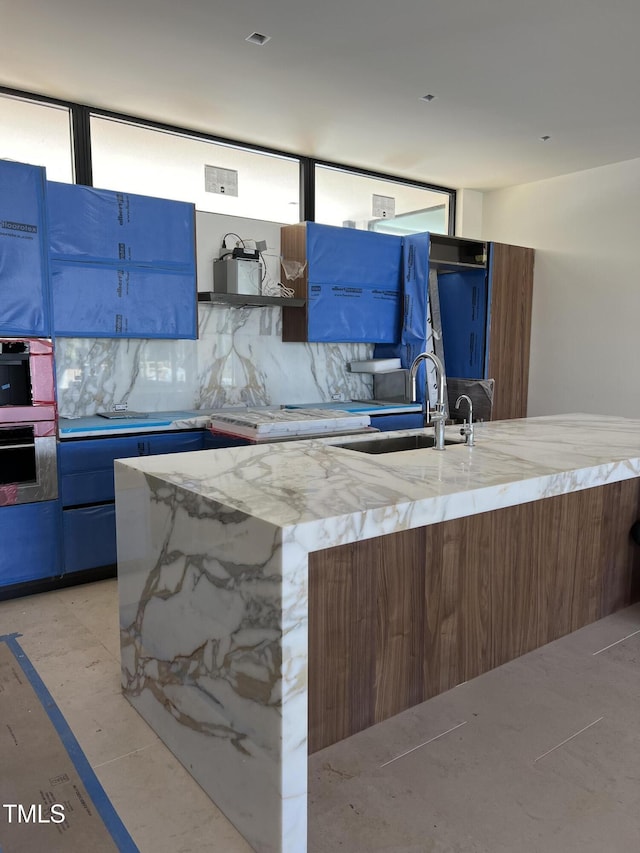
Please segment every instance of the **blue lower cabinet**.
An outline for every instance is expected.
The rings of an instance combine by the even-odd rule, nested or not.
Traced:
[[[234,438],[218,434],[212,433],[207,430],[203,435],[203,449],[215,449],[228,447],[245,446],[251,443],[249,440],[242,438]]]
[[[371,417],[371,426],[382,431],[400,430],[409,429],[421,429],[424,425],[424,418],[422,412],[415,412],[417,413],[381,415]]]
[[[8,586],[58,576],[63,573],[62,550],[60,530],[60,501],[41,502],[0,507],[0,586]]]
[[[60,489],[63,506],[67,507],[114,500],[114,488],[113,463],[115,459],[199,450],[203,447],[203,431],[190,431],[152,434],[142,434],[134,436],[85,439],[60,442],[58,448]]]
[[[114,475],[114,460],[141,456],[198,451],[204,448],[228,446],[248,443],[243,440],[235,441],[222,436],[214,437],[204,430],[192,430],[63,441],[58,444],[60,494],[64,508],[62,521],[64,554],[64,568],[66,572],[77,572],[117,564]]]
[[[66,572],[75,572],[114,564],[117,562],[116,543],[115,503],[65,510],[63,516],[64,558]]]

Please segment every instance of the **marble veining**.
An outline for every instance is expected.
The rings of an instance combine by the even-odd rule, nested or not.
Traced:
[[[240,308],[204,304],[199,306],[199,339],[195,341],[177,340],[57,338],[55,355],[59,411],[62,417],[77,418],[112,409],[115,404],[127,403],[131,410],[148,411],[212,409],[244,405],[256,406],[330,401],[336,393],[344,399],[371,399],[372,379],[368,374],[350,374],[347,369],[348,362],[371,357],[373,346],[364,344],[322,344],[282,343],[281,338],[281,310],[277,308]]]
[[[373,456],[334,446],[335,439],[301,441],[122,461],[116,463],[118,550],[123,689],[125,694],[258,852],[303,853],[306,849],[308,555],[311,551],[640,476],[640,420],[572,415],[490,423],[478,429],[476,447],[450,446],[443,453],[429,449]]]

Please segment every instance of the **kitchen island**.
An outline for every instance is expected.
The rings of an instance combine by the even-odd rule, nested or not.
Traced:
[[[151,457],[116,463],[118,556],[123,688],[125,695],[256,850],[301,853],[306,849],[307,754],[631,603],[637,590],[636,547],[628,536],[640,506],[640,421],[587,415],[566,415],[490,423],[476,428],[476,444],[371,455],[352,448],[372,438],[326,439]],[[408,433],[385,434],[378,441]]]

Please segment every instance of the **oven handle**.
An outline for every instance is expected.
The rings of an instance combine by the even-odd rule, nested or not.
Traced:
[[[0,444],[0,451],[4,450],[25,449],[34,447],[33,443],[28,443],[26,444]]]

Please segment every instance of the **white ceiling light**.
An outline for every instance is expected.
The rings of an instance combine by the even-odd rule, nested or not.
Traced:
[[[253,44],[260,46],[262,46],[272,38],[269,36],[255,32],[248,36],[245,40]]]

